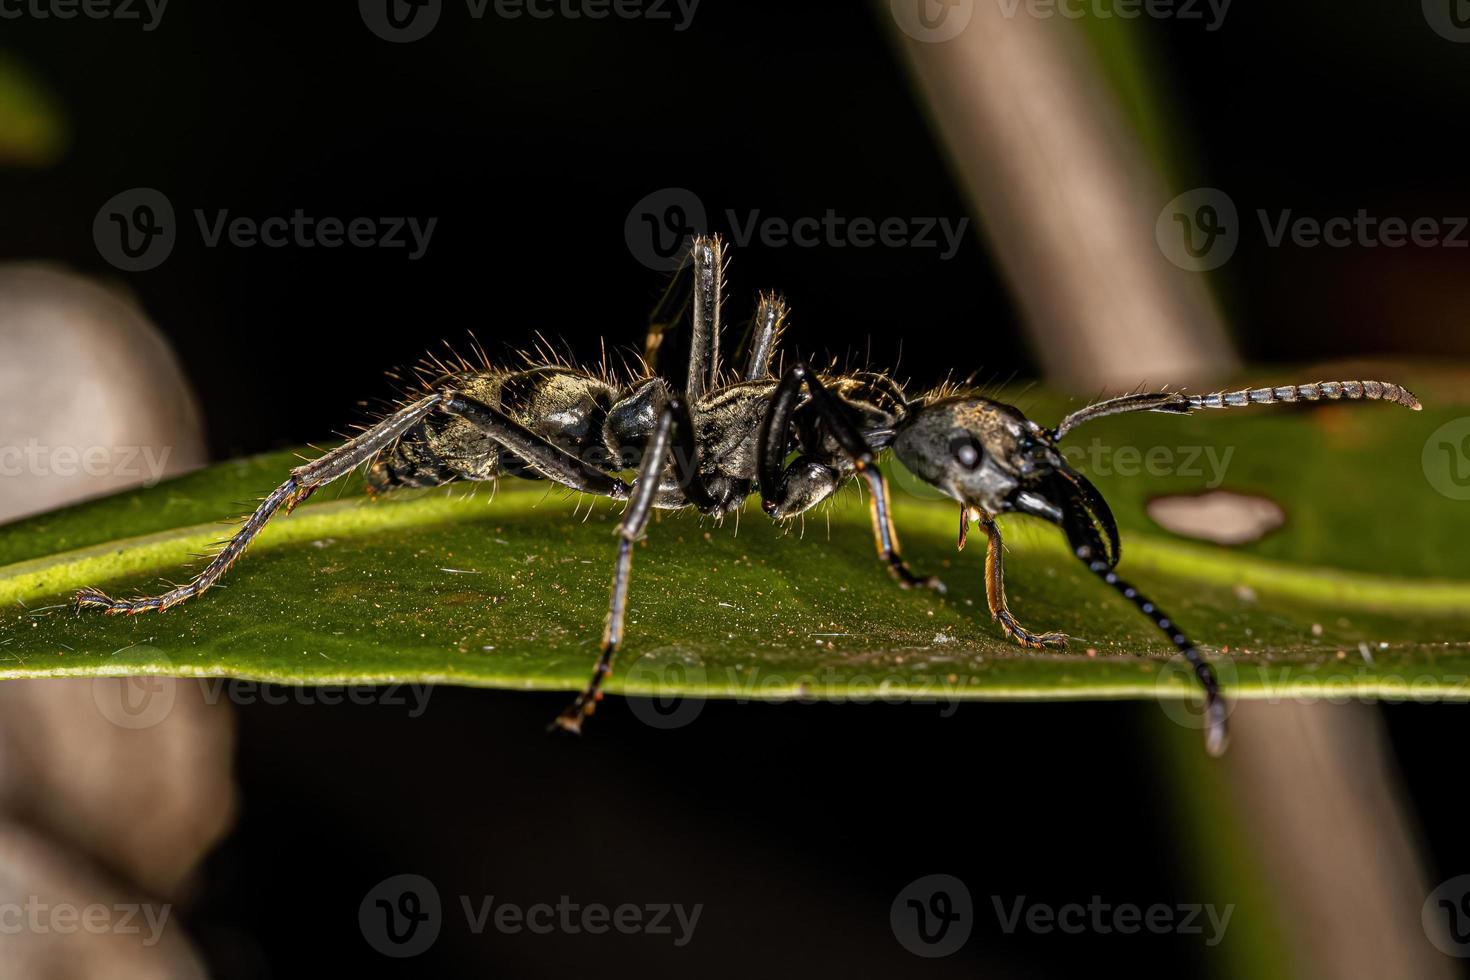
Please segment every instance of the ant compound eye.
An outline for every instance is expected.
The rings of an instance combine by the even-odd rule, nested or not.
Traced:
[[[984,457],[984,452],[978,440],[968,432],[963,432],[956,435],[951,441],[951,448],[952,456],[959,465],[968,470],[977,469]]]

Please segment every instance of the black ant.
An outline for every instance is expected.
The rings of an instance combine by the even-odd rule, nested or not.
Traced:
[[[117,601],[92,588],[79,592],[76,605],[115,614],[163,610],[205,592],[235,561],[278,509],[291,510],[322,486],[367,463],[369,490],[435,486],[458,480],[491,480],[508,471],[551,480],[580,492],[626,501],[602,647],[587,687],[555,722],[574,733],[594,710],[623,634],[633,552],[655,508],[725,516],[758,491],[765,513],[778,521],[805,513],[856,476],[866,481],[877,551],[900,586],[945,590],[939,579],[915,574],[903,561],[890,515],[888,487],[875,459],[886,449],[919,478],[960,503],[960,548],[973,521],[987,534],[986,591],[990,612],[1007,636],[1029,648],[1061,648],[1067,639],[1060,633],[1034,633],[1021,626],[1008,610],[1003,581],[1003,544],[995,516],[1011,511],[1034,515],[1060,526],[1082,564],[1146,614],[1186,658],[1205,692],[1207,749],[1218,755],[1226,744],[1226,708],[1213,670],[1179,626],[1113,570],[1121,556],[1118,528],[1107,504],[1092,484],[1065,462],[1057,443],[1070,429],[1096,418],[1135,410],[1187,414],[1197,409],[1318,400],[1385,400],[1418,410],[1417,398],[1399,385],[1375,381],[1326,382],[1197,395],[1176,392],[1138,393],[1105,400],[1072,413],[1048,430],[1009,405],[972,394],[930,393],[911,399],[891,377],[873,371],[821,374],[798,361],[776,377],[771,366],[788,311],[775,294],[761,295],[739,379],[721,374],[720,343],[724,256],[718,237],[692,240],[692,331],[687,379],[680,391],[650,369],[625,383],[563,365],[535,365],[515,371],[462,363],[431,378],[421,394],[346,443],[291,472],[194,579],[159,596]],[[650,364],[664,338],[664,325],[654,322],[644,351]],[[618,474],[634,467],[638,473],[629,484]]]

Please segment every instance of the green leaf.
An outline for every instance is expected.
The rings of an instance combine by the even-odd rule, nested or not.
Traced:
[[[280,454],[228,463],[159,485],[0,528],[0,677],[157,673],[311,683],[436,682],[534,689],[580,688],[595,657],[609,590],[618,509],[527,481],[362,498],[359,484],[331,488],[271,525],[219,587],[167,613],[125,617],[76,614],[65,604],[78,586],[97,585],[116,595],[157,592],[160,578],[186,579],[186,562],[229,534],[218,518],[238,514],[281,481],[295,457]],[[1470,558],[1463,546],[1468,504],[1437,491],[1422,461],[1428,435],[1463,411],[1433,404],[1421,414],[1377,404],[1110,418],[1074,432],[1075,463],[1092,473],[1124,527],[1121,571],[1205,646],[1232,697],[1369,694],[1410,698],[1470,697]],[[983,536],[957,555],[958,511],[889,463],[899,527],[910,563],[946,578],[948,596],[900,591],[874,557],[866,505],[854,490],[802,524],[777,528],[751,503],[738,524],[661,514],[636,554],[627,636],[610,691],[747,697],[1042,698],[1191,696],[1192,685],[1150,623],[1076,564],[1055,528],[1024,517],[1007,518],[1007,590],[1018,619],[1034,629],[1061,629],[1074,638],[1067,652],[1027,652],[1004,640],[987,615],[983,587]],[[1254,544],[1229,549],[1176,537],[1154,525],[1143,510],[1151,495],[1197,491],[1213,479],[1205,461],[1195,476],[1182,458],[1196,447],[1231,451],[1223,486],[1272,497],[1286,510],[1286,526]],[[1174,451],[1174,472],[1119,474],[1128,447]],[[1035,393],[1021,400],[1034,417],[1051,420],[1068,406]]]

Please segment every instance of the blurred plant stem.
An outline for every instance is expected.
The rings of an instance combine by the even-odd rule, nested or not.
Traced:
[[[894,31],[926,107],[1011,283],[1049,381],[1083,394],[1153,384],[1223,384],[1240,366],[1205,280],[1168,262],[1154,241],[1155,222],[1166,203],[1187,187],[1167,188],[1169,132],[1140,64],[1130,57],[1137,24],[1030,16],[1026,7],[983,2],[950,6],[951,17],[971,10],[969,24],[952,39],[931,43]],[[1447,961],[1428,944],[1418,922],[1427,890],[1375,708],[1361,704],[1338,707],[1243,702],[1234,711],[1235,745],[1222,763],[1204,759],[1194,740],[1160,718],[1157,732],[1178,787],[1181,818],[1165,830],[1184,860],[1198,861],[1199,900],[1238,906],[1233,932],[1222,946],[1229,975],[1327,977],[1448,977]]]
[[[42,168],[56,163],[64,153],[69,139],[65,116],[60,104],[38,77],[21,63],[0,50],[0,165]]]
[[[1050,380],[1071,389],[1130,388],[1142,382],[1194,383],[1231,374],[1239,366],[1205,282],[1197,275],[1164,260],[1154,240],[1155,219],[1176,192],[1166,192],[1163,178],[1137,134],[1135,119],[1150,118],[1137,85],[1129,114],[1116,98],[1082,34],[1069,20],[1003,14],[1001,4],[977,3],[969,26],[952,40],[938,43],[903,41],[920,92],[1024,312],[1037,353]]]
[[[163,677],[106,680],[52,679],[0,683],[0,908],[11,909],[10,925],[0,928],[0,978],[108,977],[123,980],[179,980],[206,975],[174,907],[190,900],[199,863],[227,832],[234,816],[232,713],[228,704],[207,698],[201,685]],[[158,478],[200,466],[206,457],[196,400],[166,342],[129,295],[61,269],[38,263],[0,264],[0,445],[13,449],[0,492],[0,523],[135,485],[144,477],[135,467],[114,462],[133,452],[159,460]],[[158,930],[22,927],[17,910],[120,908],[128,903],[162,916]],[[17,464],[19,447],[36,447],[35,463]]]

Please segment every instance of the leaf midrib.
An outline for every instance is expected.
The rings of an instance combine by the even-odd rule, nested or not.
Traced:
[[[1381,611],[1449,614],[1470,612],[1470,583],[1435,579],[1409,579],[1293,564],[1134,532],[1124,538],[1124,567],[1226,588],[1245,585],[1279,596],[1335,607],[1347,605]],[[192,557],[212,550],[227,535],[219,524],[195,524],[0,566],[0,604],[8,605],[63,594],[88,585],[103,585],[134,574],[175,572]],[[258,552],[329,537],[341,538],[462,521],[489,519],[481,501],[477,512],[470,497],[436,494],[406,500],[352,500],[311,504],[276,520],[263,531],[250,550]],[[1008,551],[1065,553],[1065,546],[1050,535],[1016,535],[1007,542]],[[523,510],[529,510],[546,497],[522,492],[507,494]],[[506,517],[503,498],[495,519]],[[922,534],[931,529],[919,524],[913,531]],[[933,505],[918,505],[922,510],[933,513]]]

